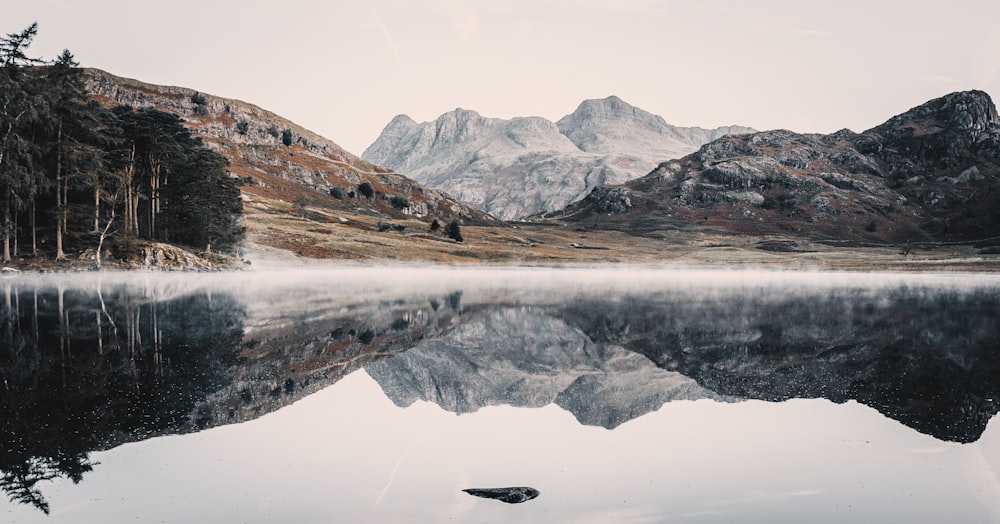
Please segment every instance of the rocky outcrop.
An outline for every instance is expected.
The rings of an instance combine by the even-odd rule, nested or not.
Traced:
[[[233,269],[240,266],[234,257],[208,253],[196,254],[169,244],[157,243],[151,243],[139,247],[135,256],[118,264],[129,269],[137,269],[175,271],[207,271]]]
[[[661,161],[690,153],[709,140],[728,133],[753,131],[749,128],[729,127],[712,130],[673,127],[659,117],[634,107],[614,96],[606,99],[584,101],[575,112],[554,123],[539,117],[521,117],[508,120],[484,117],[473,111],[459,109],[442,115],[433,122],[417,123],[405,115],[395,117],[362,156],[366,160],[393,168],[422,183],[444,190],[459,200],[504,220],[521,218],[538,212],[559,209],[580,198],[597,185],[621,183],[645,174]]]
[[[800,134],[785,130],[726,136],[705,145],[696,152],[676,161],[662,163],[648,175],[617,187],[599,187],[580,202],[546,216],[628,230],[709,226],[737,233],[798,235],[819,239],[867,242],[966,241],[1000,236],[1000,127],[995,106],[985,93],[972,91],[937,98],[861,134],[845,130],[827,135]]]

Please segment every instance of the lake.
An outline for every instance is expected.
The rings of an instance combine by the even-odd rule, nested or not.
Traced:
[[[24,275],[0,280],[3,305],[0,321],[0,490],[0,520],[19,523],[218,522],[869,522],[1000,522],[1000,283],[998,275],[739,271],[628,267],[598,268],[374,268],[345,266],[218,274],[94,274]],[[518,505],[470,496],[464,488],[535,487],[541,495]]]

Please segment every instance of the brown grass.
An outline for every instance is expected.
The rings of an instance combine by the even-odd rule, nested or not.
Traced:
[[[780,236],[736,236],[707,229],[699,231],[647,231],[641,237],[615,231],[586,229],[574,224],[517,224],[510,227],[462,226],[464,242],[458,243],[438,233],[430,233],[426,223],[416,220],[392,220],[391,224],[405,225],[404,231],[378,231],[379,217],[365,214],[337,212],[335,221],[325,223],[289,216],[273,211],[287,205],[255,195],[247,203],[247,224],[252,251],[254,244],[288,252],[289,257],[329,260],[383,260],[452,264],[561,265],[624,263],[709,267],[760,267],[865,271],[1000,271],[1000,255],[979,254],[973,246],[950,246],[933,249],[916,249],[904,256],[898,247],[837,247]],[[776,243],[794,245],[792,252],[777,252],[764,249]],[[321,210],[306,208],[315,216],[322,216]]]

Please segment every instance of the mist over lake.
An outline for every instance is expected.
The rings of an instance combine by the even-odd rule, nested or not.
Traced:
[[[286,522],[510,522],[944,521],[987,522],[1000,519],[1000,426],[1000,277],[988,274],[735,271],[650,267],[502,268],[314,266],[220,274],[92,273],[18,276],[0,280],[3,305],[0,321],[0,486],[7,497],[0,510],[11,522],[237,521]],[[463,489],[531,486],[539,495],[519,505],[472,497]]]

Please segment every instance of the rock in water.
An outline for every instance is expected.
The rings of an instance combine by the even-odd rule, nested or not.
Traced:
[[[537,489],[526,487],[507,487],[503,488],[463,489],[463,491],[471,495],[483,498],[489,498],[512,504],[524,502],[536,498],[540,493]]]

